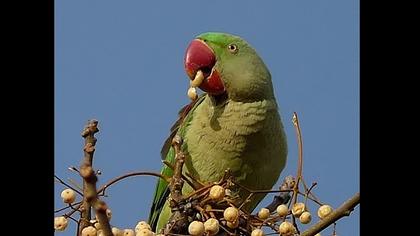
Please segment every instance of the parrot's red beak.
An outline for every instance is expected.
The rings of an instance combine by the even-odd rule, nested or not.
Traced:
[[[223,83],[217,71],[214,67],[216,63],[216,59],[215,55],[213,51],[206,43],[199,39],[194,39],[187,48],[184,60],[184,66],[187,74],[191,80],[195,79],[197,72],[201,70],[203,72],[204,78],[203,82],[200,84],[199,88],[211,95],[218,95],[222,94],[225,90]]]

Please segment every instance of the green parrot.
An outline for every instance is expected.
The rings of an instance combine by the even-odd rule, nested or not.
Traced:
[[[286,138],[275,97],[270,72],[255,50],[244,40],[237,36],[225,33],[209,32],[198,35],[190,44],[187,49],[184,60],[184,66],[187,74],[192,81],[196,78],[196,73],[200,71],[205,78],[199,86],[205,93],[185,107],[180,111],[178,120],[171,129],[171,134],[163,146],[161,153],[164,160],[174,163],[175,152],[171,146],[171,139],[178,134],[183,140],[181,148],[187,157],[183,170],[189,173],[203,183],[218,181],[223,177],[225,170],[229,169],[239,183],[251,189],[271,189],[278,179],[286,163],[287,149]],[[171,214],[167,199],[169,195],[168,183],[159,179],[149,217],[149,223],[155,232],[163,228],[169,219]],[[254,196],[244,209],[251,212],[263,198],[266,194],[259,194]],[[173,171],[165,165],[160,173],[172,177]],[[189,184],[184,184],[183,194],[193,191]],[[247,194],[242,190],[238,190],[238,194],[243,197]]]

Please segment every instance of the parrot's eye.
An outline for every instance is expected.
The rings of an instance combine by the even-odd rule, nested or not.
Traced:
[[[228,47],[229,52],[234,53],[236,53],[238,51],[238,47],[234,44],[229,44]]]

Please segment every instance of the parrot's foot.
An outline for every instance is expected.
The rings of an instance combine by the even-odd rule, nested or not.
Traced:
[[[289,192],[280,192],[279,195],[273,197],[273,201],[267,206],[265,208],[269,209],[270,212],[272,212],[276,211],[277,206],[281,205],[282,204],[287,204],[289,201],[291,197]]]
[[[273,197],[273,201],[266,207],[270,212],[274,212],[276,210],[277,206],[283,204],[287,204],[289,201],[291,197],[290,194],[290,192],[280,192],[278,195]],[[286,176],[281,186],[280,185],[280,190],[289,190],[293,189],[296,182],[294,177],[289,175],[290,176]]]

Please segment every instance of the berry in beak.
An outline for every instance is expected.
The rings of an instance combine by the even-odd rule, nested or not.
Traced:
[[[216,57],[212,49],[202,40],[198,39],[194,39],[187,48],[184,60],[184,66],[187,74],[192,81],[191,83],[198,87],[204,91],[211,95],[218,95],[222,94],[225,90],[223,83],[220,77],[218,71],[214,67],[216,63]]]

